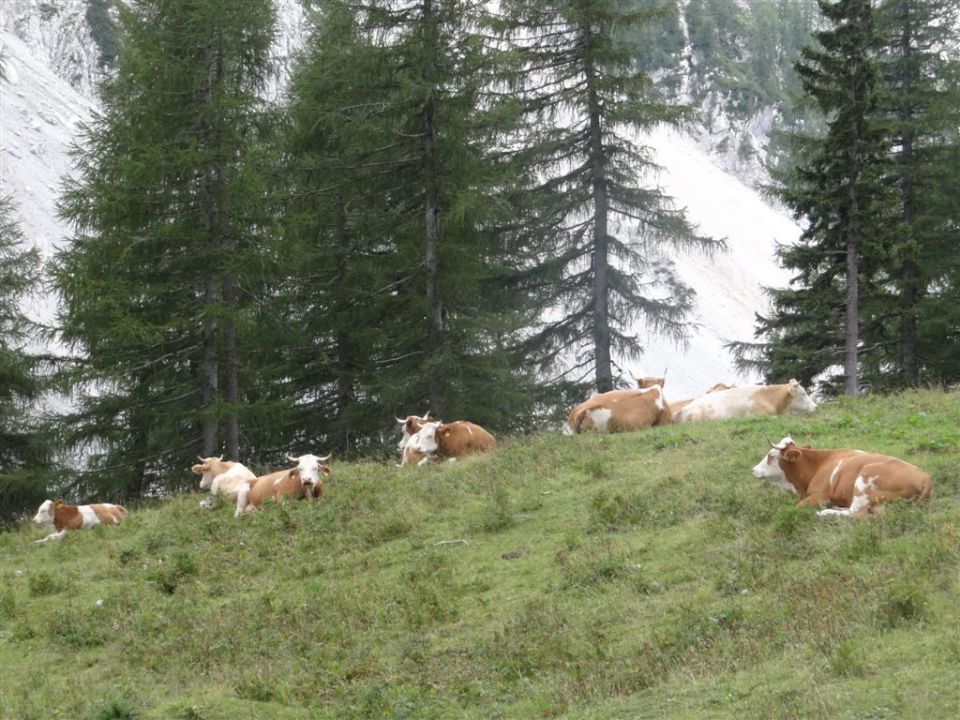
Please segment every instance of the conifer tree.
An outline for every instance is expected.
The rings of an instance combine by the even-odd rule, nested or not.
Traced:
[[[183,471],[194,455],[224,452],[235,459],[239,450],[239,417],[243,410],[240,376],[244,364],[261,354],[246,318],[250,299],[257,296],[270,260],[260,147],[267,124],[258,92],[266,76],[273,23],[270,0],[141,0],[119,8],[123,40],[115,76],[102,89],[104,113],[93,121],[73,154],[80,177],[66,186],[61,213],[76,226],[76,236],[57,257],[53,273],[63,298],[62,338],[77,354],[67,380],[77,392],[77,411],[64,420],[70,442],[85,449],[91,464],[84,482],[119,497],[135,496],[155,487],[193,481]]]
[[[23,247],[24,238],[15,217],[15,209],[10,198],[0,196],[0,521],[6,520],[14,513],[36,507],[45,497],[47,486],[45,480],[50,464],[50,438],[42,432],[38,403],[47,384],[42,368],[44,358],[29,346],[39,335],[40,327],[23,313],[22,305],[39,286],[41,261],[37,250]]]
[[[773,313],[759,319],[759,333],[768,336],[765,346],[734,344],[743,364],[749,364],[749,353],[760,349],[768,377],[793,376],[806,382],[833,365],[843,364],[844,392],[854,396],[859,390],[860,346],[863,335],[860,319],[869,315],[878,295],[876,280],[881,264],[889,194],[882,182],[887,142],[877,115],[881,90],[878,57],[883,45],[870,0],[817,0],[828,26],[814,34],[818,46],[806,46],[796,67],[806,94],[814,101],[826,119],[826,133],[819,137],[798,132],[790,137],[794,163],[780,177],[779,195],[804,227],[798,244],[777,250],[782,264],[796,273],[789,289],[773,290]]]
[[[889,229],[887,302],[870,343],[878,348],[872,365],[875,385],[916,385],[922,381],[956,382],[960,365],[953,353],[943,350],[960,341],[960,304],[955,280],[960,259],[960,218],[955,189],[960,187],[960,60],[951,44],[958,24],[958,4],[950,0],[887,0],[880,5],[879,18],[887,45],[882,64],[885,91],[882,109],[891,131],[891,162],[887,181],[896,188],[898,210],[891,217]]]
[[[547,366],[573,365],[567,376],[579,381],[591,373],[598,392],[613,389],[615,358],[633,359],[643,351],[637,335],[639,323],[679,340],[684,334],[693,294],[674,274],[670,254],[678,248],[714,249],[718,243],[699,235],[650,177],[657,168],[650,149],[642,145],[637,134],[661,124],[677,124],[686,116],[683,107],[668,105],[654,95],[650,78],[637,67],[638,50],[629,41],[642,35],[641,28],[659,17],[654,11],[610,0],[570,2],[509,2],[502,4],[512,23],[512,40],[518,44],[524,64],[519,89],[526,104],[529,133],[518,141],[517,161],[526,169],[531,280],[541,282],[546,320],[529,339]]]
[[[757,322],[761,342],[733,345],[742,365],[762,368],[769,377],[795,376],[807,382],[845,360],[844,385],[847,392],[855,392],[858,378],[873,388],[896,387],[925,381],[952,382],[960,366],[950,348],[960,334],[956,278],[960,258],[956,204],[949,189],[958,184],[958,73],[956,56],[950,52],[951,28],[956,27],[956,3],[889,1],[876,6],[868,2],[820,3],[832,26],[817,34],[823,48],[806,50],[798,69],[809,98],[816,102],[827,123],[825,134],[792,134],[790,162],[779,175],[781,196],[806,225],[799,245],[779,249],[783,264],[797,272],[790,288],[772,291],[773,312]],[[835,387],[836,377],[825,380],[825,387]]]
[[[327,282],[302,284],[308,343],[317,350],[315,369],[301,391],[328,410],[321,425],[343,445],[347,417],[354,443],[370,442],[395,428],[394,416],[429,410],[448,419],[465,416],[501,431],[521,425],[533,409],[532,371],[514,352],[527,294],[510,280],[520,267],[515,233],[501,231],[514,220],[508,166],[494,153],[509,115],[502,112],[503,101],[489,92],[490,52],[481,34],[486,6],[478,2],[371,2],[323,2],[317,35],[293,80],[291,151],[295,178],[290,229],[308,266]]]

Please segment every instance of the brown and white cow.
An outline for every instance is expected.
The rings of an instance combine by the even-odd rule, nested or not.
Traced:
[[[199,488],[210,492],[210,496],[200,503],[201,507],[209,507],[213,505],[213,495],[220,494],[224,495],[229,502],[235,502],[241,490],[247,486],[249,482],[256,479],[256,475],[241,463],[232,461],[224,461],[221,456],[204,458],[198,457],[199,463],[191,467],[192,472],[201,476]]]
[[[632,390],[616,390],[598,394],[574,407],[570,412],[563,429],[564,434],[571,435],[590,430],[601,432],[617,432],[630,431],[657,425],[671,424],[671,409],[665,400],[661,385],[654,385],[649,388]]]
[[[468,455],[488,452],[496,449],[496,439],[492,434],[477,424],[467,421],[457,421],[446,423],[437,421],[422,422],[420,430],[409,438],[404,448],[401,465],[415,463],[422,465],[432,460],[454,460]]]
[[[817,406],[797,380],[791,379],[788,383],[776,385],[746,385],[709,393],[693,400],[675,414],[674,420],[679,423],[708,420],[717,420],[750,415],[778,415],[787,412],[813,412]]]
[[[260,507],[268,497],[276,501],[289,497],[314,499],[322,496],[324,491],[322,475],[328,476],[332,474],[330,468],[324,464],[331,456],[319,457],[312,454],[306,454],[298,457],[287,457],[292,461],[297,463],[296,467],[279,471],[258,477],[241,490],[237,498],[236,517],[252,512]]]
[[[851,449],[814,449],[809,446],[798,447],[791,437],[786,437],[776,444],[770,443],[771,449],[763,460],[753,468],[753,475],[796,493],[800,499],[797,506],[811,505],[820,509],[818,514],[827,515],[861,516],[868,512],[881,512],[883,503],[901,499],[926,499],[931,495],[932,483],[930,475],[914,465],[890,456]]]
[[[35,542],[45,542],[49,540],[59,540],[70,530],[86,529],[101,524],[108,525],[119,524],[127,511],[123,506],[107,503],[84,505],[69,505],[59,499],[55,501],[47,500],[42,503],[32,521],[40,526],[54,526],[55,532]]]
[[[431,417],[430,411],[428,411],[422,416],[411,415],[404,419],[396,418],[396,421],[401,425],[402,437],[398,444],[398,448],[402,457],[410,437],[417,433],[425,422],[435,421],[435,418]]]
[[[677,400],[670,400],[669,403],[674,420],[678,422],[676,419],[678,413],[695,399],[694,397],[690,397]],[[721,382],[714,385],[706,390],[706,394],[731,389],[736,386],[728,385]]]

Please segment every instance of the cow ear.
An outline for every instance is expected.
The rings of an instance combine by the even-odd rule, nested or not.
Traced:
[[[295,479],[299,479],[300,475],[298,466],[297,468],[290,469],[288,472],[288,476],[291,478]]]
[[[332,476],[332,472],[329,467],[325,465],[321,465],[319,469],[321,473],[327,476]]]
[[[786,462],[794,463],[798,461],[801,455],[800,450],[795,447],[793,447],[785,451],[782,456]]]

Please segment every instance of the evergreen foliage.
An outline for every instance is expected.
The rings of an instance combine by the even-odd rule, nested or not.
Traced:
[[[270,225],[265,212],[266,178],[260,146],[267,127],[258,94],[265,75],[273,23],[272,4],[266,0],[237,3],[227,0],[143,0],[119,9],[124,42],[116,74],[102,89],[104,113],[87,128],[73,154],[80,177],[66,185],[61,214],[76,227],[76,236],[55,258],[53,274],[63,300],[60,334],[77,355],[61,380],[75,392],[76,411],[63,419],[66,445],[84,450],[90,466],[73,491],[80,497],[96,489],[100,499],[123,499],[192,482],[184,471],[197,453],[212,454],[222,448],[236,458],[243,405],[240,376],[263,353],[263,336],[254,337],[247,320],[252,299],[259,294],[272,259],[264,238]]]
[[[798,67],[808,98],[816,102],[826,122],[825,133],[789,133],[791,156],[778,175],[780,196],[805,226],[799,245],[778,249],[782,264],[796,272],[790,288],[771,291],[774,312],[757,320],[760,342],[732,344],[741,364],[761,368],[770,379],[794,376],[807,383],[820,376],[824,388],[855,393],[861,383],[875,389],[929,382],[955,382],[958,364],[949,349],[960,328],[956,311],[956,270],[960,257],[957,212],[948,188],[956,185],[958,72],[947,41],[956,13],[955,3],[890,2],[877,5],[860,0],[820,4],[831,26],[815,34],[821,47],[805,49]],[[845,366],[842,376],[834,373],[837,365]]]
[[[896,209],[891,217],[885,263],[884,303],[878,311],[869,343],[876,348],[867,367],[872,384],[882,387],[914,386],[923,383],[952,383],[960,379],[960,358],[955,350],[960,339],[960,208],[956,201],[956,190],[960,185],[960,61],[955,46],[960,9],[954,0],[888,0],[881,4],[881,22],[888,46],[881,65],[886,90],[881,109],[891,138],[890,165],[886,180],[897,192]]]
[[[536,408],[531,371],[513,349],[524,322],[525,292],[513,283],[519,249],[508,228],[514,221],[509,168],[496,153],[508,114],[502,101],[488,91],[496,67],[480,34],[485,12],[483,2],[319,3],[318,30],[292,79],[289,145],[291,198],[286,227],[292,249],[313,280],[296,282],[295,310],[303,316],[293,354],[302,370],[295,382],[295,393],[307,399],[301,410],[321,418],[311,436],[343,448],[375,444],[395,432],[394,416],[430,410],[448,419],[467,417],[500,432],[522,426]]]
[[[681,341],[684,336],[694,293],[674,275],[670,253],[680,248],[715,249],[719,243],[698,234],[650,177],[657,169],[651,150],[639,143],[638,132],[664,124],[679,124],[687,110],[656,98],[649,75],[637,68],[638,49],[628,39],[642,36],[638,29],[663,17],[657,10],[612,1],[503,3],[523,66],[516,82],[525,103],[526,131],[519,137],[516,161],[524,168],[531,261],[531,282],[538,282],[544,309],[543,320],[528,340],[546,368],[573,367],[564,374],[578,383],[591,373],[594,387],[600,392],[613,389],[616,358],[631,359],[643,352],[637,333],[639,323]]]
[[[30,349],[30,342],[37,339],[40,329],[22,310],[23,303],[39,289],[41,260],[36,249],[25,249],[23,235],[15,216],[15,208],[9,197],[0,197],[0,522],[8,520],[13,514],[35,507],[43,500],[47,489],[45,475],[50,466],[49,438],[42,429],[36,405],[46,386],[43,367],[44,358]]]

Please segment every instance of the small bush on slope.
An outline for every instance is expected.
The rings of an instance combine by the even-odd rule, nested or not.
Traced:
[[[119,709],[137,718],[491,718],[777,717],[781,718],[954,717],[956,712],[958,522],[960,518],[960,395],[916,391],[905,395],[839,401],[805,417],[750,418],[711,424],[675,426],[616,436],[542,436],[512,441],[492,456],[417,469],[370,464],[337,465],[323,501],[276,506],[237,521],[226,505],[204,512],[193,495],[133,511],[122,526],[72,534],[59,543],[33,544],[42,532],[31,527],[0,535],[2,591],[0,598],[0,714],[10,718],[93,717]],[[894,454],[921,465],[935,476],[934,498],[925,504],[893,506],[886,514],[857,522],[795,509],[792,497],[749,476],[771,440],[788,434],[817,446],[853,446]]]

